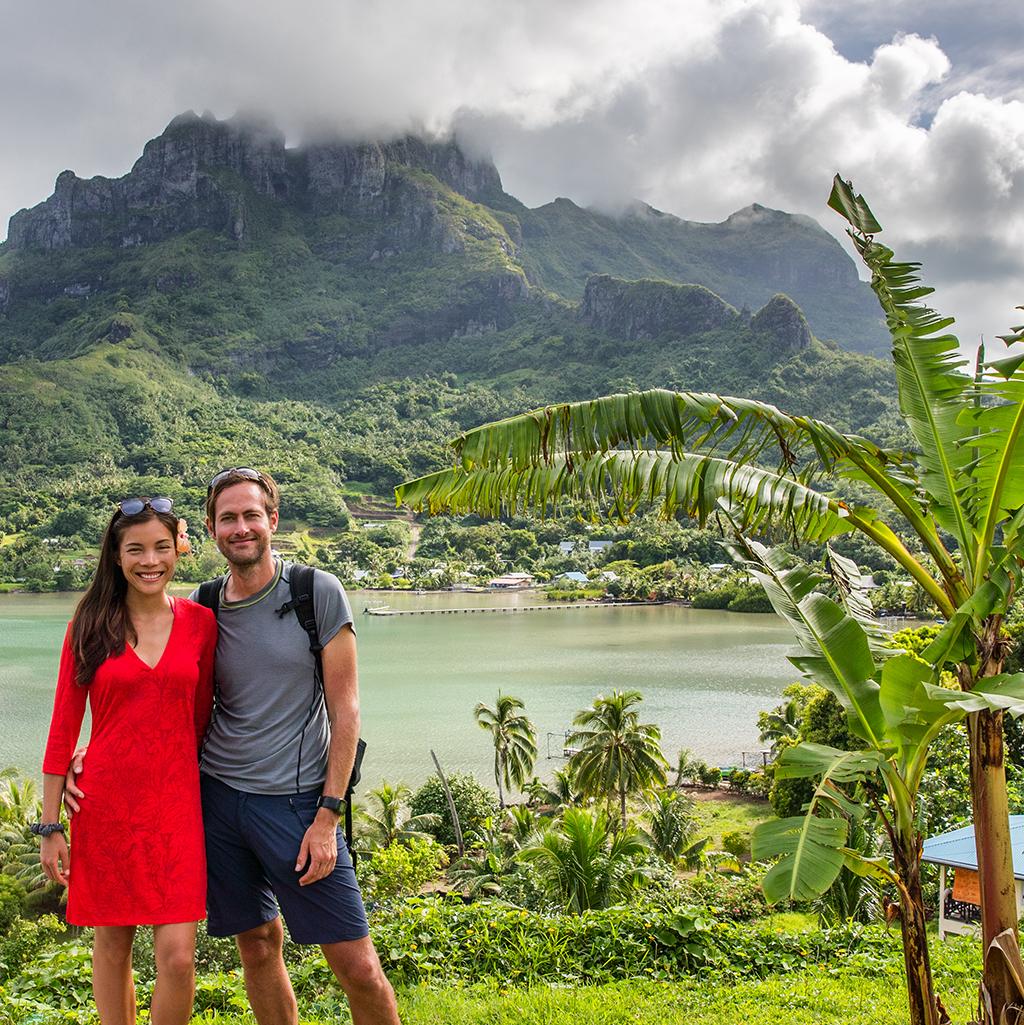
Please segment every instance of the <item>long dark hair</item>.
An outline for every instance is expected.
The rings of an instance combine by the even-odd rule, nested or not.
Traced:
[[[171,513],[158,513],[147,504],[137,515],[124,515],[119,508],[115,511],[103,535],[97,569],[91,582],[76,609],[71,625],[71,644],[76,666],[75,679],[80,686],[90,684],[99,666],[109,657],[121,654],[129,641],[136,641],[135,634],[126,606],[127,583],[117,558],[122,537],[128,528],[155,519],[164,524],[173,542],[177,533],[177,517]]]

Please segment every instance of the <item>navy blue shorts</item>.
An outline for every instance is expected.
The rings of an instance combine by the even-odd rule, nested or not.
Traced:
[[[208,875],[208,933],[213,936],[234,936],[277,918],[279,906],[293,941],[302,944],[324,944],[361,939],[369,934],[363,903],[342,831],[338,830],[338,861],[332,874],[304,887],[297,883],[303,872],[294,869],[302,838],[316,814],[319,791],[290,795],[259,795],[238,791],[203,773],[201,783]]]

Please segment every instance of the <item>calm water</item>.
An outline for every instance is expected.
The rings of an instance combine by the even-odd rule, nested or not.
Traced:
[[[688,747],[713,764],[739,763],[741,753],[760,750],[755,724],[757,713],[776,704],[783,688],[798,675],[784,658],[794,643],[789,629],[774,616],[667,607],[564,609],[558,611],[386,617],[359,615],[367,603],[386,601],[394,608],[439,608],[542,603],[537,595],[422,595],[355,592],[351,595],[359,641],[363,735],[369,744],[363,784],[373,786],[383,778],[416,785],[432,773],[429,750],[433,747],[446,770],[469,770],[484,782],[491,780],[493,750],[488,736],[474,723],[472,709],[479,700],[493,705],[499,690],[522,698],[539,732],[540,775],[562,764],[561,758],[547,759],[548,733],[562,734],[577,710],[590,704],[598,693],[634,687],[643,693],[642,719],[660,725],[665,753],[672,762],[679,747]],[[37,777],[50,710],[60,644],[77,595],[0,595],[0,767],[12,764]],[[560,736],[550,738],[550,752],[560,754]]]

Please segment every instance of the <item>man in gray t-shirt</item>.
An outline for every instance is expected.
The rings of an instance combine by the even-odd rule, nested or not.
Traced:
[[[234,602],[227,598],[227,578],[221,589],[218,614],[218,638],[216,659],[217,713],[204,741],[201,770],[239,791],[263,794],[291,794],[320,788],[325,780],[331,732],[325,704],[313,690],[315,661],[306,631],[297,628],[295,613],[279,615],[278,610],[290,601],[291,563],[276,562],[272,579],[256,594]],[[344,626],[352,626],[353,618],[345,592],[335,576],[316,570],[313,577],[313,600],[320,644],[326,647]]]
[[[213,721],[204,746],[201,769],[208,866],[208,931],[214,935],[236,935],[249,999],[259,1025],[296,1025],[297,1007],[282,955],[283,933],[278,906],[296,943],[318,943],[348,997],[354,1020],[372,1025],[399,1025],[393,990],[384,975],[367,928],[361,897],[346,847],[339,839],[338,821],[360,734],[355,640],[351,610],[341,585],[332,575],[315,571],[313,587],[323,671],[323,691],[316,688],[308,634],[293,612],[278,613],[290,599],[289,565],[274,557],[269,544],[278,524],[279,489],[267,474],[243,466],[220,472],[211,479],[207,501],[207,527],[230,566],[220,594],[216,667],[217,697]]]

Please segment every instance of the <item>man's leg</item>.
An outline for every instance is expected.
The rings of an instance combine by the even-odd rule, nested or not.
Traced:
[[[298,1017],[297,1004],[283,958],[283,929],[280,918],[275,919],[235,936],[243,968],[246,990],[253,1014],[260,1025],[297,1025]]]
[[[354,1025],[400,1025],[393,989],[384,974],[378,956],[371,939],[366,937],[362,939],[322,945],[322,950],[329,966],[348,997]]]

